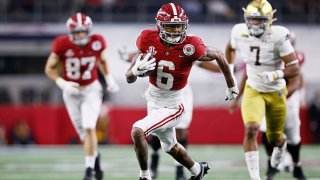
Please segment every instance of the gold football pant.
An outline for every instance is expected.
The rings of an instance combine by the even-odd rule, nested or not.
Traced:
[[[286,111],[286,87],[278,91],[272,92],[263,93],[256,90],[247,85],[245,86],[241,109],[244,124],[252,123],[256,123],[260,125],[262,120],[265,115],[266,117],[266,128],[267,126],[266,134],[268,138],[269,142],[278,142],[281,140],[284,128],[285,123]]]

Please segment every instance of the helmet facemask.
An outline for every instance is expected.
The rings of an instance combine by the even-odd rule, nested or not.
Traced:
[[[90,35],[90,32],[85,30],[73,30],[75,31],[70,31],[70,36],[73,43],[80,46],[86,46],[84,45],[88,44]],[[86,33],[86,35],[81,35],[82,33]],[[81,36],[80,38],[78,37]]]
[[[268,17],[262,16],[256,16],[258,17],[252,16],[247,16],[246,18],[245,16],[246,22],[246,24],[248,28],[250,35],[256,36],[258,37],[260,36],[270,28],[270,26],[269,22]]]
[[[157,24],[159,28],[159,35],[162,40],[168,43],[173,44],[179,44],[183,42],[186,36],[187,30],[188,20],[186,21],[182,21],[166,22],[162,22],[158,21]]]

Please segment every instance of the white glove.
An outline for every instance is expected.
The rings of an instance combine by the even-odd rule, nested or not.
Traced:
[[[225,93],[225,98],[226,102],[228,100],[232,100],[236,98],[238,96],[239,92],[238,87],[236,86],[232,86],[234,87],[228,88],[227,89]]]
[[[79,84],[75,82],[69,81],[64,80],[64,79],[60,77],[55,81],[58,86],[59,87],[65,92],[68,94],[74,95],[78,95],[80,92],[78,88],[79,86]]]
[[[280,79],[284,77],[284,74],[282,70],[275,70],[277,71],[264,72],[257,76],[261,78],[264,83],[270,83],[278,79]]]
[[[154,70],[155,68],[156,63],[155,62],[155,58],[152,58],[150,61],[149,59],[151,55],[151,53],[149,53],[141,60],[143,54],[140,54],[137,59],[134,66],[133,66],[131,70],[133,75],[136,76],[141,75],[146,72],[149,71]]]
[[[119,87],[118,85],[111,74],[107,75],[105,77],[107,84],[107,91],[113,93],[117,92],[119,91]]]
[[[120,59],[124,61],[128,61],[129,59],[129,54],[127,50],[126,46],[123,47],[118,50],[118,51],[120,58]]]

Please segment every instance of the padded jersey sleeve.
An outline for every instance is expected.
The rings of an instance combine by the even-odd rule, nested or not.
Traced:
[[[195,61],[196,60],[197,60],[206,55],[206,45],[205,47],[204,43],[200,37],[194,36],[193,43],[191,44],[193,44],[195,48],[195,52],[193,56]]]
[[[277,44],[278,50],[281,57],[285,56],[289,54],[294,53],[294,49],[291,44],[289,38],[290,34],[288,29],[284,27],[279,27],[276,32],[279,36],[279,40]]]
[[[96,37],[95,38],[100,42],[101,42],[102,47],[100,51],[102,51],[106,49],[107,47],[107,43],[105,39],[102,35],[95,35]]]
[[[61,47],[61,40],[62,40],[59,36],[54,39],[51,47],[51,51],[59,55],[60,56],[62,52],[62,47],[61,49],[62,45]]]

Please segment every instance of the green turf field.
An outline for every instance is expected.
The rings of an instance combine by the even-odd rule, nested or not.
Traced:
[[[0,180],[76,180],[81,180],[83,175],[84,167],[83,162],[84,162],[82,146],[30,146],[28,147],[0,147]],[[209,180],[249,180],[244,159],[243,151],[241,146],[190,146],[189,151],[194,159],[198,161],[209,161],[211,169],[205,179]],[[100,151],[102,154],[104,170],[106,174],[105,180],[123,179],[121,180],[136,180],[138,177],[139,169],[132,146],[100,146]],[[309,180],[320,180],[320,146],[309,146],[303,146],[302,153],[302,162],[304,166],[304,170]],[[175,171],[173,161],[171,157],[165,153],[161,152],[159,172],[159,180],[174,180],[174,175]],[[264,149],[260,149],[261,174],[265,173],[265,160]],[[291,174],[287,173],[280,173],[276,179],[293,179]]]

